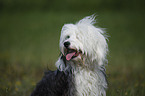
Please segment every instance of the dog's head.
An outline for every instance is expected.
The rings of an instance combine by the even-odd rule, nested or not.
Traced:
[[[69,61],[77,61],[86,58],[93,62],[97,63],[99,65],[103,65],[104,62],[106,57],[107,47],[106,38],[103,36],[104,32],[102,29],[98,28],[95,27],[94,24],[95,23],[94,16],[89,16],[79,21],[78,23],[74,24],[65,24],[62,29],[60,39],[60,50],[62,54],[68,62]]]

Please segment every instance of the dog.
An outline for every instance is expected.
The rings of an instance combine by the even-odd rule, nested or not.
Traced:
[[[106,75],[105,70],[106,72],[105,65],[107,65],[107,59],[108,47],[107,40],[108,40],[103,29],[99,28],[94,25],[96,23],[94,15],[91,15],[84,18],[75,24],[66,24],[62,27],[59,46],[60,46],[60,50],[61,54],[56,63],[57,70],[55,71],[50,71],[46,72],[44,76],[40,82],[36,85],[36,87],[32,93],[31,96],[106,96],[107,82]]]

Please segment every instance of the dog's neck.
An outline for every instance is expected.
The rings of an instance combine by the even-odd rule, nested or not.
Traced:
[[[107,83],[105,75],[105,71],[104,67],[100,67],[95,64],[94,66],[94,62],[89,61],[91,60],[86,60],[83,62],[80,60],[77,61],[75,60],[66,61],[65,57],[61,57],[60,59],[62,63],[60,67],[59,67],[61,71],[64,71],[67,75],[68,73],[69,78],[68,79],[69,86],[69,90],[68,92],[69,96],[103,96],[101,95],[106,96],[106,94],[105,90],[107,87]],[[89,67],[89,65],[92,66],[94,67]]]

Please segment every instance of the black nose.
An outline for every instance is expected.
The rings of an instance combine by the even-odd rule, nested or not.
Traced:
[[[64,42],[64,45],[67,49],[69,47],[70,43],[71,42]]]

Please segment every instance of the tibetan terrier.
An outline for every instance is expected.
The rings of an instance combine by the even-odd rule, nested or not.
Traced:
[[[31,96],[106,96],[107,83],[105,71],[105,66],[107,63],[106,55],[108,50],[108,48],[104,31],[100,28],[94,26],[95,22],[95,16],[93,15],[84,18],[75,24],[66,24],[62,27],[59,46],[60,46],[60,50],[61,54],[56,63],[57,70],[55,71],[50,71],[46,72],[44,77],[42,79],[36,86],[35,90],[32,92]]]

